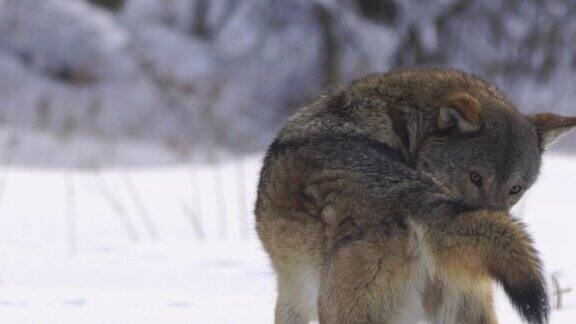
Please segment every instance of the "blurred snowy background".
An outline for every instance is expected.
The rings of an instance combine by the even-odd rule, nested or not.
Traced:
[[[446,66],[460,68],[493,80],[524,112],[547,111],[576,116],[576,1],[554,0],[444,0],[436,2],[413,0],[0,0],[0,259],[0,323],[271,323],[275,291],[271,271],[254,235],[252,209],[261,154],[287,116],[322,92],[369,73],[407,66]],[[563,305],[553,314],[552,323],[576,323],[576,297],[567,288],[576,285],[576,261],[566,247],[576,243],[573,233],[576,185],[576,136],[566,137],[548,157],[541,180],[516,212],[527,220],[545,259],[555,302]],[[503,323],[517,323],[517,318],[500,293],[497,305]]]
[[[428,1],[241,0],[0,0],[0,162],[41,167],[89,167],[115,165],[153,165],[200,160],[263,151],[282,122],[290,113],[328,87],[340,85],[371,72],[416,65],[435,65],[461,68],[492,79],[525,111],[552,111],[568,114],[576,110],[576,1],[507,0],[495,1],[445,0],[432,4]]]

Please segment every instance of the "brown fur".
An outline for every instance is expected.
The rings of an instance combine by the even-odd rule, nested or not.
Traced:
[[[473,124],[480,124],[480,109],[479,104],[477,100],[471,96],[465,93],[453,95],[446,104],[446,106],[456,108],[463,117],[469,122]]]
[[[549,113],[539,113],[528,116],[536,127],[538,133],[539,133],[541,141],[541,149],[544,150],[565,133],[575,128],[576,128],[576,117],[562,117]]]
[[[499,281],[527,321],[540,323],[546,319],[548,309],[539,259],[523,226],[504,210],[498,211],[469,206],[450,188],[432,174],[416,169],[423,144],[440,129],[439,110],[451,101],[461,113],[453,116],[476,124],[489,122],[487,115],[475,117],[477,107],[498,106],[518,122],[528,125],[527,119],[515,111],[500,92],[481,80],[456,71],[422,70],[371,76],[299,110],[288,122],[270,148],[262,170],[256,207],[257,231],[277,273],[278,293],[275,323],[307,323],[318,316],[321,323],[414,323],[423,318],[435,323],[496,323],[492,302],[492,280]]]

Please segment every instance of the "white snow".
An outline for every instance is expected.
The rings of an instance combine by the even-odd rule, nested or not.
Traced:
[[[272,323],[275,291],[273,274],[253,230],[252,209],[261,156],[219,165],[182,166],[95,172],[50,171],[4,167],[0,172],[0,323]],[[576,159],[558,156],[547,157],[541,178],[518,211],[528,224],[545,261],[547,273],[561,272],[560,281],[563,287],[576,287],[576,261],[572,247],[576,242],[574,231]],[[552,313],[552,323],[576,323],[576,292],[565,294],[563,309]],[[500,323],[521,323],[500,290],[496,302]],[[196,224],[190,216],[196,214]]]

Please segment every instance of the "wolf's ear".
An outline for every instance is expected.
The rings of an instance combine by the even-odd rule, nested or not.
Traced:
[[[439,129],[444,130],[457,126],[462,133],[469,133],[477,131],[481,128],[480,111],[480,106],[478,101],[473,97],[465,93],[459,93],[454,95],[445,103],[440,108],[438,119],[438,125]]]
[[[527,116],[536,128],[539,137],[541,150],[545,150],[563,135],[571,131],[576,129],[576,117],[566,117],[548,113],[538,113]]]

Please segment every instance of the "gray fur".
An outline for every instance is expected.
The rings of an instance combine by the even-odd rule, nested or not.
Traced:
[[[423,304],[430,319],[447,305],[459,312],[448,312],[459,322],[494,322],[488,278],[500,281],[523,316],[532,323],[544,323],[548,309],[540,262],[523,227],[506,213],[524,192],[510,195],[511,188],[519,184],[528,189],[534,182],[540,169],[543,135],[556,129],[543,127],[558,116],[534,119],[521,115],[495,87],[480,79],[458,71],[430,69],[400,71],[369,76],[300,109],[286,124],[268,151],[261,174],[256,209],[258,233],[278,275],[279,301],[276,317],[278,324],[285,318],[308,318],[315,312],[314,301],[307,300],[311,289],[317,297],[321,323],[368,321],[394,323],[417,310],[414,299]],[[463,285],[470,285],[465,303],[442,295],[435,287],[447,287],[457,295]],[[470,172],[482,173],[483,185],[470,183]],[[446,108],[451,109],[452,127],[439,112]],[[570,123],[565,121],[557,125],[564,127]],[[497,260],[509,260],[505,266]]]

